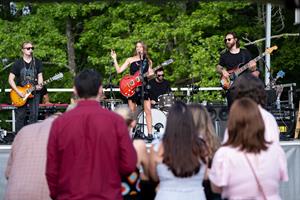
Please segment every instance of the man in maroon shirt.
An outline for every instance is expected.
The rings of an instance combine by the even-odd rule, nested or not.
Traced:
[[[50,133],[47,150],[46,176],[50,192],[51,198],[57,200],[70,200],[74,199],[79,200],[121,200],[121,176],[129,174],[135,170],[137,159],[136,153],[130,140],[127,127],[124,120],[120,116],[100,107],[99,100],[102,93],[101,79],[100,74],[92,70],[85,70],[76,76],[74,83],[76,94],[79,98],[77,105],[74,109],[65,113],[54,121]]]

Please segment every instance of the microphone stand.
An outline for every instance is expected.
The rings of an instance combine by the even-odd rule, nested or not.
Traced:
[[[144,130],[145,127],[143,126],[145,125],[144,120],[145,122],[144,117],[145,117],[144,106],[144,83],[145,83],[143,75],[143,53],[142,55],[139,51],[140,63],[140,75],[142,84],[141,87],[141,100],[142,116],[142,127],[141,131],[145,137]],[[149,136],[149,133],[148,134]]]
[[[269,79],[269,83],[267,86],[266,84],[266,88],[272,89],[274,85],[273,86],[273,81],[274,79],[272,75],[271,71],[269,67],[265,61],[266,60],[262,59],[263,62],[265,67],[269,73],[270,74]]]
[[[108,85],[109,83],[110,92],[109,97],[110,95],[109,99],[112,100],[108,103],[110,103],[110,109],[113,110],[115,109],[115,106],[113,100],[115,97],[113,92],[112,83],[112,71],[110,66],[109,75],[109,81]],[[112,61],[112,66],[114,66],[114,64]]]

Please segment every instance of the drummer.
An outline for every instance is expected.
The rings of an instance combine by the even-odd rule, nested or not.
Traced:
[[[164,78],[164,72],[163,68],[161,68],[155,71],[155,78],[149,81],[150,91],[150,93],[151,105],[155,107],[155,105],[157,105],[159,96],[164,94],[168,94],[172,92],[171,89],[169,82],[165,79]]]

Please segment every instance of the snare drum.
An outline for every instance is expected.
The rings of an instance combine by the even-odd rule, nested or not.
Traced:
[[[164,95],[160,95],[158,98],[158,102],[159,108],[163,110],[167,110],[174,104],[175,100],[175,98],[173,94],[162,94]]]
[[[153,132],[159,136],[161,138],[165,131],[166,126],[166,122],[167,118],[164,112],[161,111],[157,109],[153,109],[152,107],[151,111],[152,117],[152,126]],[[142,131],[142,126],[144,129],[144,135],[148,136],[148,131],[146,123],[146,116],[145,112],[142,112],[138,114],[137,127],[135,127],[141,131]],[[144,122],[143,119],[143,113],[144,115]]]

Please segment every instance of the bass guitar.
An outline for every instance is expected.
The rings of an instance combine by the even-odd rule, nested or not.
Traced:
[[[251,61],[255,61],[256,62],[262,58],[267,54],[271,54],[275,49],[276,51],[278,47],[276,45],[272,47],[266,49],[265,52],[253,59],[241,67],[237,67],[233,69],[228,71],[229,75],[230,74],[228,78],[227,78],[223,76],[221,78],[221,83],[222,87],[224,90],[228,90],[231,86],[236,78],[242,73],[250,67],[250,63]]]
[[[122,95],[126,97],[130,97],[134,95],[135,93],[135,88],[142,85],[142,79],[148,75],[148,73],[146,73],[142,75],[141,76],[140,71],[138,71],[133,75],[127,75],[122,78],[120,82],[120,91]],[[162,63],[153,69],[153,71],[155,71],[160,68],[168,65],[174,62],[173,58],[168,60]]]
[[[28,84],[22,87],[20,86],[17,86],[18,90],[22,92],[25,96],[23,97],[19,96],[17,92],[16,91],[12,89],[10,93],[10,97],[12,102],[12,105],[16,107],[20,107],[26,104],[27,99],[29,98],[33,98],[32,92],[34,91],[36,86],[30,85],[32,84]],[[40,85],[42,86],[47,84],[55,80],[58,80],[63,78],[63,73],[60,72],[49,79],[45,81],[41,84]]]

